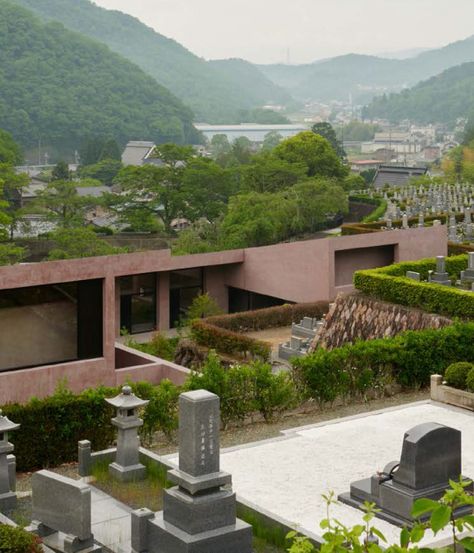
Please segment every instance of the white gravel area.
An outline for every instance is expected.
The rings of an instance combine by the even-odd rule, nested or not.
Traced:
[[[240,497],[284,519],[304,531],[320,534],[319,523],[326,515],[321,495],[332,489],[337,494],[348,491],[350,482],[367,477],[383,467],[390,461],[399,459],[404,433],[417,424],[425,422],[436,422],[462,430],[463,452],[463,474],[474,478],[474,413],[427,401],[336,420],[308,427],[286,431],[284,437],[224,450],[221,456],[221,469],[232,473],[234,489]],[[361,523],[361,511],[342,504],[333,507],[331,515],[349,525]],[[398,541],[400,529],[377,518],[376,525],[390,541]],[[424,543],[433,542],[431,535]],[[445,537],[439,533],[437,538]]]

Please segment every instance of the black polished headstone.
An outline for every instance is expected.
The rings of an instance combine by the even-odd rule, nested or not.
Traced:
[[[384,470],[368,478],[351,483],[349,493],[340,494],[339,498],[342,502],[361,509],[365,501],[373,502],[380,509],[377,516],[399,526],[414,524],[414,520],[411,514],[414,502],[418,499],[423,498],[438,500],[449,486],[449,480],[458,480],[461,476],[461,431],[433,422],[416,425],[404,435],[400,462],[392,462],[385,466]],[[461,516],[467,513],[469,509],[459,509],[454,516]],[[468,489],[473,489],[471,484]]]

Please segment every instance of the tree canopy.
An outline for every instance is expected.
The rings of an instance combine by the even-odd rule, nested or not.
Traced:
[[[347,175],[348,171],[339,158],[328,140],[310,131],[304,131],[294,136],[283,141],[273,150],[273,154],[280,159],[292,163],[302,163],[306,165],[307,169],[307,176],[311,177],[316,176],[343,178]]]

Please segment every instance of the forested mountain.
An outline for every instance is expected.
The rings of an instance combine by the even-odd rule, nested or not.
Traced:
[[[226,63],[211,63],[194,55],[180,44],[159,34],[135,18],[118,11],[107,10],[97,6],[88,0],[14,0],[44,18],[60,21],[68,28],[105,43],[112,50],[135,63],[193,109],[197,120],[213,123],[228,122],[236,119],[240,110],[247,110],[259,107],[269,102],[290,102],[290,95],[268,80],[257,68],[253,68],[251,81],[239,82],[233,76]],[[245,62],[240,62],[239,73],[251,71],[242,69]],[[232,60],[231,65],[235,69],[237,60]]]
[[[384,92],[400,91],[403,87],[412,86],[451,67],[467,62],[474,61],[474,35],[466,39],[453,43],[442,48],[430,50],[408,59],[389,59],[373,56],[350,54],[299,66],[276,65],[258,66],[268,78],[286,89],[296,98],[326,101],[333,100],[347,100],[350,93],[356,103],[365,103],[375,96]]]
[[[86,135],[108,135],[122,142],[132,139],[146,139],[158,141],[187,141],[197,137],[192,123],[192,113],[174,96],[136,66],[112,52],[105,46],[66,29],[57,23],[52,22],[45,24],[26,10],[5,0],[0,1],[0,127],[12,133],[16,140],[26,147],[39,142],[71,148],[77,146]]]
[[[374,99],[371,104],[364,109],[364,116],[370,118],[383,118],[394,122],[406,119],[423,123],[443,122],[452,124],[458,118],[474,114],[474,61],[451,68],[434,77],[398,94],[385,95]]]

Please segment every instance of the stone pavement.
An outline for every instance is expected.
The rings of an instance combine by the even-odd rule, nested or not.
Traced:
[[[91,507],[92,529],[95,540],[115,553],[125,553],[131,550],[131,522],[130,513],[132,509],[118,501],[102,491],[91,485],[92,506]]]

